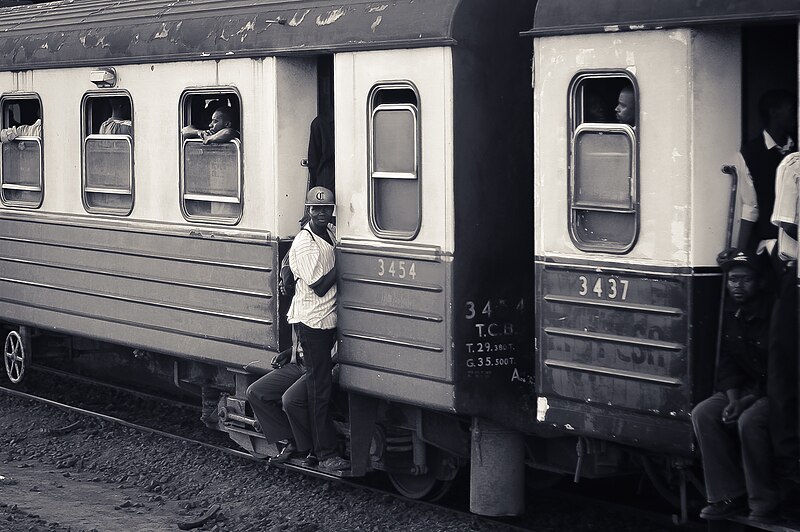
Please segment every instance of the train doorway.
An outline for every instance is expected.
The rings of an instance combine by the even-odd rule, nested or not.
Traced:
[[[796,95],[798,88],[798,26],[794,24],[746,26],[742,31],[742,121],[742,138],[743,142],[758,135],[763,127],[758,111],[759,99],[767,92],[773,90],[786,90]],[[797,141],[796,133],[792,138]]]
[[[334,129],[334,67],[333,54],[317,56],[317,116],[312,122],[310,128],[307,165],[309,173],[308,187],[323,186],[335,192],[335,152]]]
[[[767,381],[770,415],[770,436],[772,440],[774,469],[780,479],[800,479],[798,425],[798,413],[800,405],[798,355],[798,284],[796,265],[797,198],[792,175],[787,173],[786,164],[791,152],[796,152],[798,143],[797,117],[798,99],[798,24],[746,26],[742,33],[742,154],[752,177],[758,201],[758,219],[754,230],[758,236],[750,242],[763,244],[769,238],[777,238],[777,243],[771,253],[775,267],[775,288],[776,306],[772,316]],[[781,222],[781,231],[771,223],[773,219]],[[793,195],[795,200],[787,205],[784,199]]]

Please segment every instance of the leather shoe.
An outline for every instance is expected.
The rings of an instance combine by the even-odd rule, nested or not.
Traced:
[[[341,471],[350,469],[350,462],[343,458],[338,456],[334,456],[324,460],[319,464],[321,468],[332,471]]]
[[[301,465],[305,467],[316,467],[319,462],[317,457],[312,453],[314,452],[309,452],[307,456],[301,461]]]
[[[725,499],[719,502],[711,503],[703,508],[700,513],[700,517],[707,520],[724,520],[734,515],[743,511],[747,508],[747,502],[744,496],[731,499]]]
[[[305,454],[298,451],[296,447],[293,443],[289,443],[281,450],[279,454],[269,459],[269,464],[281,464],[285,463],[291,459],[302,458]]]

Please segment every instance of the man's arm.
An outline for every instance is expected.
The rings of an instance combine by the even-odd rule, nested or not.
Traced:
[[[235,139],[239,137],[238,131],[232,128],[225,128],[212,135],[204,135],[202,136],[204,144],[215,143],[223,143]]]
[[[186,126],[181,129],[181,134],[183,139],[201,139],[203,130],[201,130],[190,125],[191,126]]]
[[[735,166],[737,174],[737,192],[739,232],[736,246],[739,248],[746,248],[750,242],[756,223],[759,218],[759,208],[752,176],[741,153],[737,152],[735,159]]]
[[[334,267],[317,281],[309,286],[314,291],[317,296],[322,297],[335,285],[337,276],[337,269],[335,264]]]

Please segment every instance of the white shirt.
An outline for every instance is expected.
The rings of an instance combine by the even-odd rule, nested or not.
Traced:
[[[317,296],[310,286],[318,281],[335,266],[334,246],[318,235],[312,235],[310,224],[306,224],[295,238],[289,252],[289,265],[296,278],[295,294],[286,317],[289,323],[302,323],[309,327],[319,329],[331,329],[337,326],[337,288],[335,284],[322,296]],[[335,226],[329,223],[328,228],[331,239],[335,244],[336,238]]]
[[[779,227],[778,236],[778,250],[780,258],[785,261],[798,260],[798,241],[787,234],[780,226],[781,222],[798,225],[798,197],[800,193],[800,153],[794,153],[785,157],[777,169],[775,186],[776,196],[774,208],[771,218],[771,223]]]
[[[759,217],[759,210],[756,193],[752,176],[741,153],[737,152],[734,159],[738,177],[737,198],[735,209],[734,220],[736,221],[732,237],[733,243],[737,242],[739,229],[739,220],[746,220],[752,222],[756,222]],[[762,134],[765,146],[767,150],[777,147],[781,153],[785,154],[791,151],[795,145],[794,141],[789,137],[785,146],[779,146],[766,130],[762,130]]]

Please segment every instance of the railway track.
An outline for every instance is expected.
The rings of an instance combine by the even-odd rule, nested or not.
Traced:
[[[264,463],[263,459],[257,458],[246,452],[218,443],[210,443],[197,438],[183,436],[138,422],[130,421],[116,415],[104,414],[93,409],[70,405],[53,398],[49,398],[0,385],[0,393],[48,405],[64,411],[100,420],[147,434],[155,435],[223,453],[248,462]],[[334,482],[340,485],[364,490],[400,501],[420,509],[425,508],[448,511],[463,518],[501,525],[509,530],[533,530],[525,522],[525,518],[497,520],[478,516],[469,512],[463,507],[465,501],[455,502],[446,498],[445,504],[409,499],[398,494],[389,488],[385,489],[367,481],[348,479],[320,471],[288,463],[273,467],[296,472]],[[546,493],[547,497],[570,499],[585,507],[595,506],[622,516],[634,516],[657,526],[669,527],[669,516],[662,512],[650,511],[613,502],[594,500],[590,496],[578,494],[563,488]],[[72,379],[78,382],[102,387],[116,393],[120,392],[147,400],[161,402],[196,412],[200,410],[194,405],[148,393],[124,388],[51,368],[38,367],[37,370],[54,376],[60,379]],[[682,530],[700,530],[705,528],[691,521]]]
[[[176,441],[183,442],[226,454],[246,461],[264,464],[264,460],[253,456],[249,453],[220,445],[213,444],[182,436],[129,421],[116,417],[60,402],[10,388],[4,385],[0,385],[0,393],[26,400],[41,403],[71,413],[103,421],[149,434],[163,437]],[[513,524],[475,515],[468,512],[431,503],[407,498],[395,493],[314,469],[309,469],[291,464],[284,464],[276,465],[270,464],[270,467],[299,472],[306,475],[331,481],[350,487],[375,493],[383,497],[391,497],[399,501],[422,508],[427,508],[446,511],[467,519],[501,524],[509,530],[524,531],[530,530]],[[150,394],[136,393],[140,396],[157,397]],[[61,376],[70,376],[70,374],[58,371]],[[85,382],[95,382],[90,379],[81,378]]]

